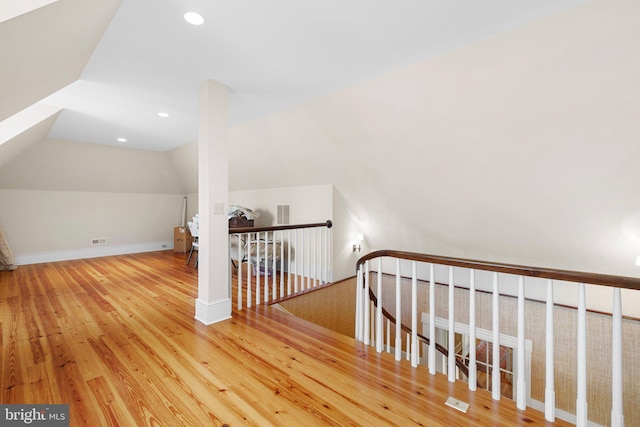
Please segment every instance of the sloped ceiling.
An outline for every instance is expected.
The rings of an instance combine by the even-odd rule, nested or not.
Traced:
[[[45,102],[65,108],[50,134],[51,138],[116,145],[119,137],[128,139],[124,146],[164,151],[197,139],[197,90],[207,78],[230,87],[230,122],[232,126],[302,103],[369,78],[582,4],[588,0],[540,0],[524,2],[505,0],[461,1],[437,0],[327,0],[323,1],[259,0],[224,1],[198,0],[183,2],[148,0],[124,0],[79,80],[48,98]],[[188,10],[203,14],[205,23],[197,27],[187,24],[182,17]],[[167,112],[171,117],[159,119],[158,112]]]
[[[0,23],[0,94],[0,121],[39,101],[78,79],[108,24],[120,4],[120,0],[87,1],[83,0],[59,0]]]
[[[58,116],[60,109],[35,103],[34,105],[14,115],[10,118],[0,123],[0,169],[28,149],[35,143],[42,140],[46,137]]]
[[[640,40],[640,3],[626,0],[599,0],[364,82],[288,110],[231,129],[232,143],[230,177],[231,189],[262,188],[330,182],[344,195],[365,236],[367,248],[396,248],[463,257],[633,276],[640,270],[633,264],[640,251],[640,202],[638,198],[640,143],[640,57],[636,40]]]

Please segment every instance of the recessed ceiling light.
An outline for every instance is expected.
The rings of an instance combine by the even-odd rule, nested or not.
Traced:
[[[160,117],[166,118],[170,116],[169,115],[167,112],[159,112],[158,115]]]
[[[127,139],[125,138],[119,137],[121,138],[117,138],[117,141],[120,142],[127,142]]]
[[[193,25],[202,25],[204,22],[204,18],[199,14],[195,12],[188,12],[184,14],[184,19],[189,23]]]

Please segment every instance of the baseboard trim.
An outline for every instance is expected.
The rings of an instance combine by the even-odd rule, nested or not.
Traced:
[[[556,408],[555,413],[556,418],[576,425],[576,418],[575,414],[570,413],[566,411]],[[529,407],[537,410],[545,414],[545,403],[532,399],[530,399],[528,403]],[[605,427],[592,421],[591,421],[587,421],[587,427]]]
[[[24,265],[82,259],[118,255],[166,250],[173,249],[174,245],[173,241],[167,241],[165,242],[158,242],[126,245],[114,246],[105,246],[93,248],[86,248],[70,250],[46,252],[17,255],[14,257],[17,265]]]
[[[228,298],[223,300],[217,301],[212,303],[208,303],[200,299],[196,299],[195,310],[195,319],[206,325],[210,325],[231,318],[232,306],[232,300]]]

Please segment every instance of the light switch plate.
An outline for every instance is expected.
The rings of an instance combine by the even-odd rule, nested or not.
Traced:
[[[450,397],[446,400],[445,404],[464,413],[466,413],[469,407],[469,404],[460,400],[456,399],[452,397]]]
[[[214,203],[214,215],[224,215],[225,213],[225,207],[224,203]]]

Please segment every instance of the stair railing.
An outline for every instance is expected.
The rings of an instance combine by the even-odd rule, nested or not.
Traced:
[[[242,310],[244,306],[250,307],[292,296],[326,284],[332,281],[331,229],[333,223],[329,220],[325,222],[282,226],[229,228],[230,253],[237,280],[237,309]]]
[[[402,332],[409,333],[407,344],[407,357],[416,368],[420,357],[419,339],[426,341],[435,336],[436,286],[448,287],[447,375],[450,382],[455,382],[459,358],[455,353],[455,289],[461,286],[454,281],[454,268],[467,274],[464,287],[469,291],[469,342],[476,343],[476,271],[490,272],[491,278],[493,343],[500,343],[500,283],[504,276],[514,276],[517,280],[517,360],[515,396],[517,408],[524,410],[527,406],[527,383],[525,377],[525,278],[546,279],[546,294],[545,343],[545,374],[544,411],[546,420],[554,421],[556,417],[556,403],[554,379],[554,289],[560,282],[574,282],[578,284],[577,302],[576,399],[575,423],[579,426],[587,426],[587,371],[586,284],[610,287],[612,292],[611,388],[611,426],[624,426],[623,403],[623,381],[621,289],[640,290],[640,279],[636,278],[479,261],[390,250],[381,250],[367,254],[357,261],[355,338],[369,345],[375,345],[376,351],[381,352],[392,334],[395,338],[395,359],[401,360]],[[428,284],[429,337],[421,337],[418,333],[418,318],[417,284],[419,280]],[[401,261],[411,263],[410,288],[411,326],[407,327],[394,319],[402,319],[401,296],[404,290],[402,284]],[[496,401],[501,398],[500,359],[500,345],[492,345],[491,370],[492,396]],[[395,316],[383,307],[383,269],[385,275],[395,276],[395,298],[391,298],[387,288],[387,297],[395,300]],[[475,345],[471,344],[467,376],[470,390],[475,390],[477,374]],[[428,348],[427,363],[430,374],[436,374],[436,351],[440,351],[435,340],[431,339]],[[436,280],[435,267],[448,269],[448,281]],[[390,331],[389,323],[385,326],[383,318],[395,325],[395,331]]]

